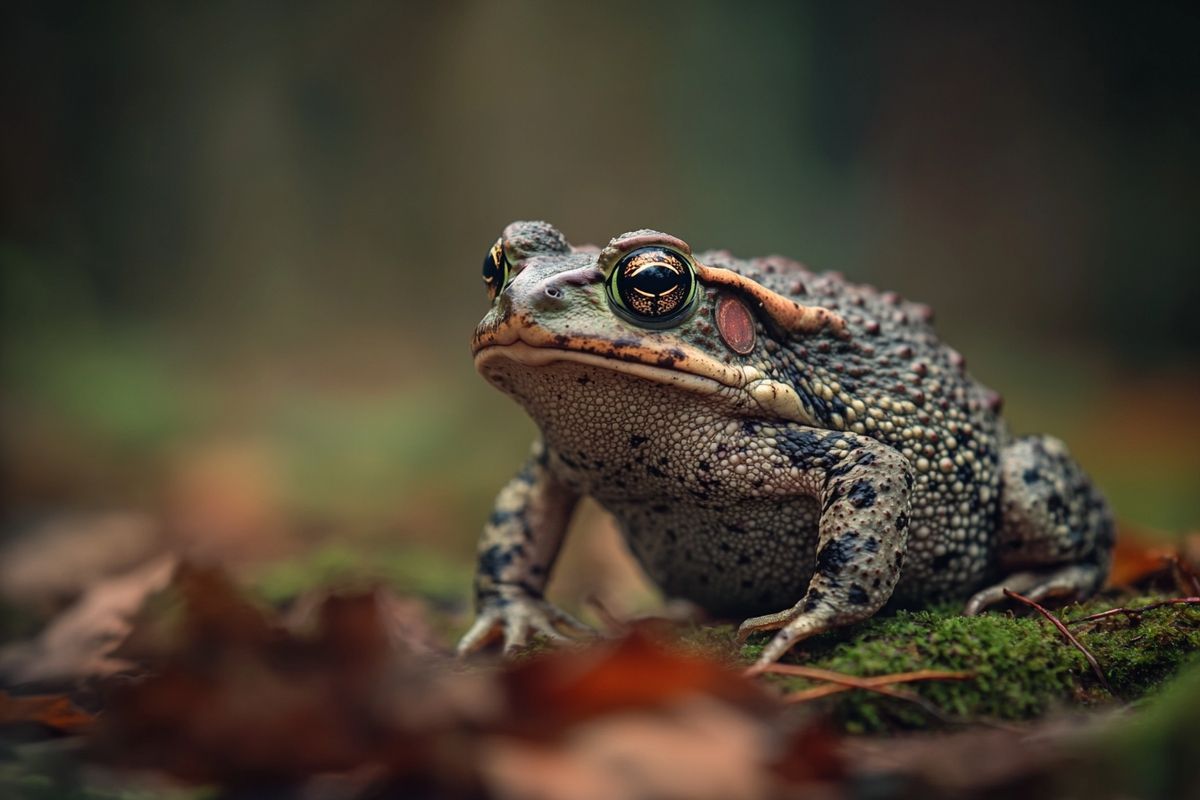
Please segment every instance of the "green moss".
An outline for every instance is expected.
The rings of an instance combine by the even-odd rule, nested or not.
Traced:
[[[928,669],[972,671],[974,680],[913,683],[905,687],[931,702],[947,716],[965,720],[989,719],[1014,720],[1033,718],[1059,706],[1111,701],[1082,655],[1041,617],[994,612],[971,618],[959,616],[955,606],[919,611],[903,611],[870,620],[854,628],[821,636],[797,646],[787,660],[857,676],[869,676]],[[1095,655],[1120,698],[1129,701],[1153,691],[1200,652],[1200,608],[1170,606],[1130,620],[1123,617],[1077,628],[1078,637]],[[814,702],[825,708],[850,732],[870,732],[925,727],[938,722],[915,704],[862,691],[851,691]],[[1063,617],[1071,620],[1112,606],[1111,600],[1095,600],[1065,609]],[[750,662],[759,654],[768,637],[759,635],[741,649],[740,657]],[[808,688],[815,683],[799,678],[773,677],[783,691]],[[1150,597],[1126,601],[1133,606],[1154,601]]]
[[[1188,664],[1196,661],[1200,648],[1200,606],[1174,606],[1155,609],[1133,618],[1122,615],[1072,628],[1096,658],[1114,689],[1123,699],[1134,699],[1155,691]],[[1092,601],[1085,606],[1074,606],[1065,610],[1062,615],[1065,620],[1077,619],[1108,607],[1109,603]],[[1131,607],[1141,606],[1161,598],[1145,597],[1126,603]]]

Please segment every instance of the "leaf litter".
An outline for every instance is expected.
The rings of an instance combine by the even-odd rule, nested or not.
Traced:
[[[92,587],[33,643],[0,656],[10,693],[0,694],[0,732],[81,740],[88,763],[118,776],[165,775],[181,785],[217,786],[246,797],[293,786],[306,797],[357,798],[400,796],[551,798],[748,798],[861,796],[864,785],[877,797],[956,796],[1046,779],[1078,758],[1078,742],[1093,738],[1128,713],[1124,710],[1069,719],[1059,715],[1023,728],[1000,729],[966,725],[957,732],[879,739],[844,735],[812,700],[852,692],[882,692],[909,702],[930,703],[898,686],[907,683],[973,680],[968,671],[926,670],[898,674],[848,675],[784,664],[777,670],[803,672],[816,685],[790,694],[743,675],[731,653],[699,649],[681,640],[676,622],[621,624],[618,638],[525,657],[509,664],[452,660],[421,598],[398,596],[382,587],[347,593],[318,590],[299,597],[284,611],[256,603],[219,569],[156,561]],[[1182,588],[1195,576],[1183,559],[1147,562],[1132,582]],[[986,771],[955,768],[986,752],[993,754]],[[66,694],[26,694],[29,685],[66,687]],[[1106,625],[1122,608],[1089,623]]]

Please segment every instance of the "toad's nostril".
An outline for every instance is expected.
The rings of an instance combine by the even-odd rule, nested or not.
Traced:
[[[553,286],[544,288],[544,293],[548,298],[555,299],[561,299],[563,296],[563,292],[560,288]]]

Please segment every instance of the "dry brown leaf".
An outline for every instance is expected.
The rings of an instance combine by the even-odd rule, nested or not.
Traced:
[[[408,738],[381,709],[378,695],[393,649],[373,596],[329,597],[319,607],[316,635],[304,639],[289,632],[270,614],[247,601],[219,571],[183,565],[171,589],[178,599],[178,634],[159,641],[161,663],[151,665],[153,674],[141,681],[114,691],[92,744],[99,757],[116,765],[162,769],[186,780],[235,784],[257,781],[291,781],[319,772],[348,770],[373,761],[393,762],[402,753],[405,764],[423,751],[421,742]]]
[[[90,727],[94,721],[94,716],[76,707],[69,698],[63,695],[42,695],[14,696],[0,690],[0,726],[17,725],[34,723],[61,733],[79,733]]]
[[[381,592],[313,598],[298,628],[288,628],[274,613],[248,602],[220,572],[184,565],[156,610],[169,621],[140,639],[148,676],[115,689],[90,740],[93,754],[111,766],[159,769],[189,781],[235,786],[298,784],[322,774],[324,783],[355,792],[363,780],[373,781],[376,794],[387,797],[436,786],[434,794],[536,798],[644,797],[753,798],[778,796],[778,790],[841,774],[830,736],[800,748],[780,724],[780,705],[727,666],[666,646],[640,628],[623,640],[556,652],[498,669],[470,668],[434,657],[414,658],[407,635],[396,635],[395,604],[403,600]]]
[[[75,598],[99,582],[130,572],[164,550],[164,538],[160,527],[151,516],[134,512],[112,512],[92,514],[62,514],[30,528],[0,548],[0,594],[10,603],[42,611],[57,610],[65,602]]]
[[[603,644],[580,650],[565,650],[515,665],[502,678],[516,720],[536,720],[541,731],[552,735],[562,728],[589,718],[627,709],[646,709],[667,706],[686,696],[704,695],[757,709],[765,708],[771,703],[754,685],[723,664],[669,648],[654,639],[643,629],[635,628],[629,635],[614,644]]]
[[[0,650],[0,677],[11,683],[53,683],[107,675],[129,668],[132,664],[116,656],[116,651],[132,630],[132,621],[148,596],[164,588],[168,583],[176,564],[174,556],[161,556],[122,575],[100,581],[89,588],[76,603],[51,622],[34,641],[12,644]]]

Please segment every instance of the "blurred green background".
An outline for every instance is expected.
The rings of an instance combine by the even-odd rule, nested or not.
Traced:
[[[403,581],[466,596],[475,537],[495,491],[519,463],[534,429],[518,408],[472,373],[467,337],[487,305],[478,264],[504,224],[518,218],[548,218],[577,243],[602,243],[624,230],[650,226],[745,256],[783,253],[934,305],[943,336],[967,355],[974,375],[1003,392],[1016,430],[1048,430],[1067,439],[1131,526],[1175,533],[1200,523],[1200,207],[1200,24],[1191,4],[1045,3],[588,3],[584,2],[6,4],[0,29],[0,263],[3,275],[2,501],[7,536],[57,513],[147,510],[171,538],[223,558],[272,560],[313,551],[328,569],[371,552]]]

